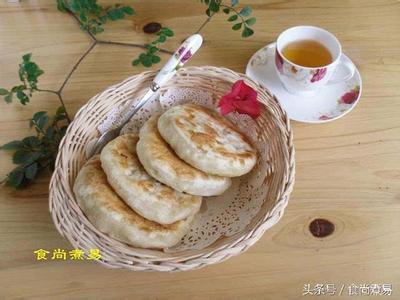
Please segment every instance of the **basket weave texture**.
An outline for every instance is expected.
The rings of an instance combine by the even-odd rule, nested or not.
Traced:
[[[295,162],[292,135],[289,119],[274,96],[261,86],[245,76],[225,68],[207,67],[189,67],[180,69],[174,78],[170,80],[163,90],[173,87],[193,87],[212,92],[217,100],[229,91],[232,84],[239,79],[243,79],[258,91],[258,99],[262,104],[262,114],[255,121],[261,133],[260,138],[269,144],[271,155],[271,170],[264,175],[269,187],[267,196],[258,212],[246,229],[232,236],[222,238],[213,244],[201,250],[190,250],[172,253],[155,250],[135,248],[115,240],[97,230],[88,220],[77,204],[73,191],[73,185],[78,172],[86,160],[85,150],[89,142],[100,135],[97,128],[115,106],[122,105],[144,93],[148,88],[156,73],[152,71],[139,74],[129,78],[121,83],[110,87],[94,97],[79,110],[61,143],[53,175],[50,184],[49,208],[56,228],[74,247],[87,251],[91,249],[100,249],[102,257],[99,262],[107,267],[124,268],[137,271],[182,271],[196,269],[212,264],[221,262],[246,250],[260,239],[264,232],[279,221],[282,216],[294,184]]]

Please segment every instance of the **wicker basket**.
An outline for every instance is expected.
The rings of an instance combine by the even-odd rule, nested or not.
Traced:
[[[258,240],[268,228],[276,224],[283,214],[294,184],[295,163],[292,136],[289,120],[273,95],[256,83],[246,77],[247,82],[258,91],[258,99],[262,104],[262,114],[256,121],[262,132],[262,139],[269,142],[271,149],[271,171],[264,175],[269,187],[269,192],[260,209],[246,229],[232,236],[226,237],[201,250],[190,250],[177,253],[167,253],[163,251],[135,248],[115,240],[97,230],[87,219],[77,204],[72,189],[76,175],[85,161],[85,148],[90,141],[99,135],[97,127],[114,106],[124,104],[130,97],[145,92],[156,72],[144,72],[111,87],[94,97],[80,109],[62,141],[56,162],[55,170],[50,183],[50,196],[49,203],[51,215],[58,230],[75,248],[85,250],[99,248],[103,257],[98,261],[108,267],[131,269],[137,271],[182,271],[196,269],[225,260],[246,250]],[[228,91],[233,82],[246,76],[223,68],[205,67],[182,68],[163,90],[172,87],[194,87],[211,91],[220,97]]]

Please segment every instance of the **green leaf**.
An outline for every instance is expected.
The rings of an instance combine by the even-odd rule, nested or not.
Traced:
[[[107,19],[107,15],[102,15],[104,16],[100,16],[99,19],[100,23],[106,23]]]
[[[28,179],[34,179],[37,173],[38,169],[38,164],[36,163],[34,163],[32,164],[26,168],[25,169],[25,177]]]
[[[135,13],[134,9],[128,6],[123,6],[125,7],[122,7],[123,12],[129,15],[133,15]]]
[[[147,51],[151,54],[155,53],[160,50],[156,47],[152,45],[149,45],[148,50],[150,51]]]
[[[0,148],[6,150],[17,150],[13,155],[13,162],[20,165],[8,174],[6,181],[11,185],[18,188],[30,183],[32,179],[36,178],[40,170],[48,166],[50,168],[54,167],[54,164],[59,144],[69,125],[60,124],[56,119],[57,115],[62,118],[66,115],[65,108],[62,106],[57,109],[57,111],[52,123],[46,128],[44,136],[29,136],[20,141],[16,140],[8,143],[4,145]],[[40,126],[45,126],[40,122],[48,122],[48,115],[45,111],[34,113],[32,120],[35,124],[38,122]]]
[[[147,67],[151,67],[152,65],[152,61],[151,57],[147,56],[146,56],[142,58],[141,61],[143,65],[143,66]]]
[[[49,118],[46,111],[39,111],[34,114],[31,121],[30,126],[31,128],[34,124],[37,128],[41,130],[43,130],[43,129],[47,124],[49,120]]]
[[[79,17],[82,22],[86,23],[88,19],[86,14],[81,12]]]
[[[19,150],[15,152],[13,156],[13,163],[18,164],[25,164],[29,163],[30,159],[30,156],[28,152],[21,150]]]
[[[152,63],[155,64],[160,62],[161,60],[161,58],[159,56],[155,55],[154,54],[151,58]]]
[[[140,59],[136,59],[132,61],[132,65],[135,66],[139,65],[141,61]]]
[[[3,88],[0,88],[0,96],[3,96],[8,94],[9,92],[9,91]]]
[[[40,112],[36,112],[33,116],[32,119],[36,121],[36,122],[45,115],[47,115],[47,112],[45,111],[38,111]]]
[[[68,128],[68,125],[66,125],[62,127],[61,128],[60,130],[61,134],[60,141],[61,139],[65,134]]]
[[[234,15],[230,16],[227,20],[230,22],[232,22],[238,19],[238,16],[237,15]]]
[[[47,124],[49,120],[49,118],[47,114],[45,115],[41,118],[40,119],[37,124],[37,127],[41,129],[42,131]]]
[[[67,10],[67,8],[63,0],[57,0],[57,6],[58,10],[62,12],[66,12]]]
[[[230,13],[230,9],[228,8],[224,8],[223,11],[225,14],[229,14]]]
[[[8,183],[14,187],[16,188],[19,187],[22,182],[24,178],[24,173],[22,169],[20,168],[16,168],[18,169],[15,169],[11,172],[8,175]]]
[[[19,91],[22,91],[26,89],[25,85],[18,85],[20,86],[16,86],[12,87],[11,92],[15,93]]]
[[[245,38],[250,36],[254,34],[254,32],[251,28],[247,27],[245,27],[242,32],[242,37],[244,37]]]
[[[7,103],[11,103],[12,102],[13,94],[14,93],[10,93],[4,97],[4,99]]]
[[[210,9],[206,9],[206,15],[209,17],[211,17],[211,13]]]
[[[159,44],[160,43],[164,43],[166,41],[167,37],[164,35],[160,35],[158,39]]]
[[[238,0],[231,0],[231,6],[233,7],[237,5],[238,4]]]
[[[249,26],[251,26],[255,24],[256,23],[256,19],[257,18],[253,17],[248,19],[244,22]]]
[[[107,13],[107,15],[110,19],[114,21],[116,20],[123,19],[124,17],[123,11],[119,9],[112,9],[114,10],[109,10]]]
[[[47,139],[51,139],[53,136],[55,132],[55,129],[52,127],[48,127],[46,131],[45,138]]]
[[[234,30],[238,30],[241,29],[242,25],[242,23],[238,23],[232,26],[233,31]]]
[[[42,155],[42,153],[40,152],[27,152],[22,150],[18,150],[18,151],[14,153],[13,158],[13,163],[18,164],[29,164],[39,159]]]
[[[33,54],[29,53],[22,56],[23,59],[23,62],[26,63],[30,61],[32,55]]]
[[[37,65],[35,63],[31,62],[25,62],[23,66],[24,70],[29,74],[27,75],[35,75],[37,70]]]
[[[168,37],[170,37],[174,36],[174,32],[170,29],[165,27],[161,29],[162,33]]]
[[[245,6],[245,7],[241,9],[240,13],[239,13],[240,15],[246,17],[244,16],[249,16],[252,12],[252,8],[249,6]]]
[[[213,12],[218,12],[220,8],[220,3],[215,0],[211,0],[209,6],[210,11]]]
[[[7,150],[18,150],[22,148],[24,144],[23,143],[23,142],[19,140],[15,140],[8,143],[7,143],[0,147],[0,149]]]
[[[67,113],[66,112],[65,107],[64,106],[60,106],[60,108],[59,106],[56,112],[56,115],[59,115]]]
[[[38,137],[34,136],[30,136],[28,137],[27,137],[22,140],[23,144],[29,147],[35,147],[39,146],[42,142],[41,141]]]
[[[106,7],[97,4],[97,0],[57,0],[57,6],[60,11],[67,12],[72,12],[79,20],[81,29],[85,30],[93,34],[97,34],[103,32],[104,28],[101,26],[109,20],[113,21],[123,19],[127,15],[133,15],[135,12],[133,8],[128,6],[122,6],[118,4],[113,7],[110,6]]]
[[[29,97],[23,92],[19,90],[16,94],[18,99],[19,99],[21,104],[26,105],[26,103],[30,102],[29,101]]]

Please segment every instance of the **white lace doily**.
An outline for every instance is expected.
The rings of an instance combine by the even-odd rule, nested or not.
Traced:
[[[268,187],[264,179],[269,167],[269,151],[267,143],[258,139],[258,128],[250,116],[233,113],[228,117],[252,142],[258,151],[259,156],[257,164],[250,173],[234,179],[231,186],[223,195],[211,197],[203,197],[203,203],[200,211],[195,217],[189,233],[175,246],[163,251],[168,252],[173,252],[192,249],[201,249],[213,243],[221,237],[233,235],[243,230],[250,222],[260,209],[268,191]],[[145,121],[150,118],[153,113],[165,111],[175,105],[191,102],[216,109],[211,93],[199,89],[189,88],[172,88],[163,92],[149,101],[130,121],[123,129],[121,133],[138,133]],[[114,109],[107,118],[98,128],[101,133],[119,124],[121,113],[129,109],[125,107]]]

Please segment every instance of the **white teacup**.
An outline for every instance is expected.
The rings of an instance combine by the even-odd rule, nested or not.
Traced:
[[[278,38],[276,43],[272,44],[271,47],[276,47],[275,56],[275,66],[281,82],[288,91],[294,94],[313,94],[327,84],[332,84],[347,80],[354,76],[355,66],[348,62],[343,60],[341,45],[337,38],[332,34],[324,29],[312,26],[297,26],[288,29],[281,33]],[[332,62],[328,65],[316,67],[307,67],[295,64],[284,57],[282,53],[283,49],[289,44],[300,40],[313,40],[319,42],[330,51],[332,58]]]

